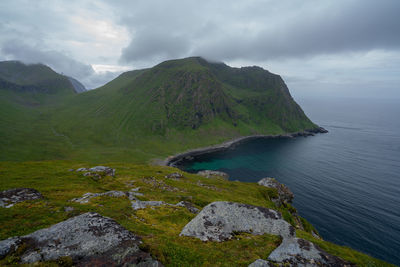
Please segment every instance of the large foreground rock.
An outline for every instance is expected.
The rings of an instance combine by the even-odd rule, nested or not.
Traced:
[[[43,197],[40,192],[34,189],[30,188],[14,188],[16,189],[12,189],[0,192],[0,207],[10,208],[11,207],[15,204],[21,202],[31,200],[39,199],[43,198]]]
[[[30,263],[41,261],[57,260],[61,257],[70,257],[75,264],[82,266],[120,266],[132,264],[141,264],[138,266],[162,266],[160,263],[152,259],[148,253],[142,251],[139,247],[140,241],[139,237],[130,232],[110,218],[104,217],[96,213],[85,213],[62,222],[45,229],[39,230],[31,234],[21,237],[16,237],[6,240],[0,241],[0,258],[14,251],[23,244],[27,249],[21,254],[21,263]]]
[[[278,199],[277,199],[279,203],[276,204],[287,203],[289,203],[293,201],[294,195],[288,187],[280,183],[275,179],[274,178],[266,177],[268,178],[264,178],[259,181],[258,182],[259,185],[271,188],[273,188],[277,189],[278,195]]]
[[[306,240],[298,238],[292,238],[288,239],[284,239],[279,247],[277,248],[269,255],[268,260],[279,263],[280,265],[287,266],[351,266],[353,265],[335,256],[330,255],[312,243]]]
[[[205,207],[198,215],[183,228],[180,235],[196,237],[204,241],[223,241],[231,238],[234,232],[246,232],[258,235],[266,233],[270,234],[279,235],[284,238],[293,237],[295,234],[295,230],[290,224],[283,220],[281,214],[277,211],[262,207],[230,202],[213,202]]]

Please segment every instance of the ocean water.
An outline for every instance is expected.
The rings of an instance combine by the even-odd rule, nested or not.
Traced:
[[[227,151],[199,156],[195,160],[183,162],[179,167],[187,171],[194,172],[205,169],[220,170],[230,174],[230,179],[256,183],[262,177],[274,177],[279,181],[289,186],[295,195],[294,204],[300,214],[314,225],[325,240],[347,246],[400,266],[400,100],[344,99],[303,99],[298,102],[309,117],[317,124],[329,130],[329,134],[321,134],[311,137],[300,137],[292,139],[261,139],[247,142]]]

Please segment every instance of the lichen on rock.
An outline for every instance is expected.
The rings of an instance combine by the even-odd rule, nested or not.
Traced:
[[[20,256],[20,263],[32,263],[40,261],[46,261],[55,260],[65,257],[70,257],[74,264],[87,266],[91,266],[100,264],[103,266],[123,266],[131,264],[149,263],[154,263],[154,266],[162,266],[160,263],[152,259],[150,255],[139,248],[141,242],[139,237],[124,228],[112,219],[105,217],[93,212],[89,212],[69,219],[54,225],[48,228],[42,229],[28,235],[0,241],[0,257],[3,257],[17,249],[20,245],[24,244],[26,248]]]
[[[231,238],[234,232],[246,232],[258,235],[268,233],[282,236],[284,238],[294,236],[295,232],[294,228],[282,218],[281,214],[274,210],[262,207],[230,202],[222,202],[214,202],[208,205],[191,221],[184,227],[180,234],[182,236],[190,236],[198,238],[204,241],[223,241]]]
[[[330,255],[311,242],[303,239],[297,238],[289,238],[283,240],[279,247],[277,248],[269,255],[268,260],[279,263],[284,265],[295,266],[316,266],[314,267],[323,266],[351,266],[353,265],[335,256]]]
[[[9,208],[13,206],[14,204],[25,201],[39,199],[43,198],[43,197],[40,192],[34,189],[30,188],[13,188],[15,189],[11,189],[0,192],[0,207]]]

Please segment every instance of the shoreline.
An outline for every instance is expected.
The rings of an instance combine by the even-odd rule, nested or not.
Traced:
[[[177,167],[178,163],[184,160],[188,160],[196,156],[227,150],[232,148],[235,146],[254,139],[263,139],[286,138],[293,138],[302,136],[305,137],[309,136],[313,136],[318,133],[328,133],[328,131],[322,127],[317,127],[317,128],[291,133],[275,135],[252,135],[239,137],[229,141],[223,142],[225,143],[205,147],[201,148],[193,149],[171,156],[165,159],[162,165],[167,166]]]

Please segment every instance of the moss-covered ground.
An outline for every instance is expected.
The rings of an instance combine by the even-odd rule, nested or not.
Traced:
[[[220,179],[211,180],[170,167],[128,164],[124,163],[105,163],[103,164],[117,169],[116,177],[106,177],[97,181],[69,169],[92,166],[87,164],[69,161],[42,161],[40,162],[0,162],[0,190],[21,187],[35,188],[43,194],[44,199],[20,203],[11,208],[0,208],[0,240],[13,236],[28,234],[36,230],[47,227],[71,217],[89,211],[93,211],[112,218],[129,230],[142,237],[144,249],[167,266],[246,266],[258,258],[266,259],[271,252],[280,244],[280,238],[272,235],[255,236],[239,232],[232,240],[224,242],[203,242],[197,239],[179,236],[180,231],[195,216],[184,207],[166,206],[150,208],[135,211],[131,208],[129,198],[97,197],[85,205],[69,201],[73,198],[79,197],[88,192],[94,193],[115,190],[127,191],[139,187],[144,196],[138,198],[142,200],[161,200],[174,204],[183,200],[190,201],[199,209],[214,201],[233,201],[277,209],[282,212],[286,220],[294,224],[295,220],[290,212],[294,208],[289,206],[277,208],[270,199],[278,193],[274,190],[262,187],[254,183],[233,182]],[[392,266],[386,263],[354,250],[314,238],[311,234],[313,227],[302,218],[306,231],[297,230],[297,235],[315,243],[328,252],[361,266]],[[0,260],[0,265],[14,265],[18,260],[18,254]],[[41,263],[44,266],[70,265],[68,258],[57,262]],[[181,172],[185,177],[177,180],[164,177],[172,172]],[[64,207],[73,207],[74,211],[66,212]]]

